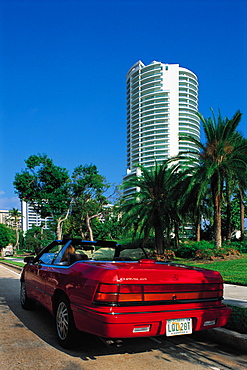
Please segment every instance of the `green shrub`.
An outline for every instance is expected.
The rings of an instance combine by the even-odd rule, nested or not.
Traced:
[[[247,334],[247,309],[245,308],[234,306],[228,305],[232,308],[232,312],[229,320],[225,328],[236,331],[243,334]]]
[[[173,250],[164,250],[164,252],[163,254],[159,254],[154,251],[148,253],[148,258],[154,259],[156,261],[161,262],[165,261],[172,260],[175,258],[175,254]]]
[[[202,240],[204,241],[198,242],[186,242],[181,244],[179,248],[176,252],[176,256],[178,257],[185,258],[197,258],[206,258],[211,256],[212,254],[212,250],[215,248],[214,245],[207,241]]]
[[[232,241],[230,245],[235,249],[236,249],[241,253],[247,253],[247,241]]]
[[[6,246],[10,243],[14,244],[15,240],[15,234],[13,230],[5,225],[0,223],[0,249],[4,248]]]
[[[189,242],[181,244],[180,248],[176,251],[176,256],[179,257],[184,258],[188,258],[200,260],[205,259],[214,259],[214,257],[220,257],[224,258],[225,256],[234,255],[239,255],[239,247],[238,245],[238,250],[236,245],[224,243],[222,247],[218,249],[214,244],[203,240],[204,241],[196,242]]]

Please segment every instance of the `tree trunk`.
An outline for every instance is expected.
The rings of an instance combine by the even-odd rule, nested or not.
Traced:
[[[176,220],[175,222],[174,228],[175,240],[175,248],[178,249],[179,247],[179,224]]]
[[[197,218],[196,223],[196,241],[199,242],[200,242],[201,238],[201,224],[199,220]]]
[[[62,223],[63,221],[59,219],[57,222],[56,229],[56,234],[57,240],[62,240]]]
[[[171,224],[169,224],[168,226],[167,224],[166,231],[166,237],[164,239],[164,249],[165,247],[165,246],[169,246],[171,243]]]
[[[83,240],[84,238],[85,240],[85,232],[84,234],[83,230],[81,223],[79,228],[80,230],[80,234]]]
[[[155,237],[155,241],[156,249],[158,254],[163,254],[164,252],[164,240],[163,229],[162,225],[158,212],[156,211],[154,215],[154,219]]]
[[[220,197],[218,194],[215,198],[214,211],[214,228],[215,242],[217,249],[221,248],[222,244],[222,240],[221,225],[221,206]]]
[[[92,241],[93,241],[93,233],[90,222],[91,218],[89,216],[87,212],[86,217],[86,224],[89,234],[89,240]]]
[[[149,238],[150,233],[150,229],[149,228],[145,228],[144,231],[144,235],[142,243],[142,246],[145,247],[147,242]],[[136,230],[135,229],[135,233],[134,235],[136,234]]]
[[[212,180],[211,185],[214,207],[214,232],[215,244],[217,249],[221,248],[222,244],[222,236],[221,223],[221,199],[220,186],[218,183],[218,175],[216,174]]]
[[[243,241],[244,239],[244,223],[245,211],[244,198],[242,190],[241,189],[239,190],[240,196],[240,214],[241,230],[241,235],[240,240]]]
[[[88,240],[92,241],[94,240],[93,237],[93,232],[91,226],[91,219],[98,217],[102,214],[100,213],[98,213],[94,215],[90,216],[89,216],[87,212],[86,217],[86,225],[89,233],[89,237],[90,239]]]
[[[63,222],[68,218],[70,207],[67,210],[66,214],[62,219],[62,216],[56,220],[56,232],[57,240],[62,240],[63,234],[62,236],[62,232]],[[54,218],[52,214],[53,220]]]
[[[231,223],[231,202],[229,193],[229,189],[227,185],[226,194],[227,201],[226,216],[226,240],[231,241],[231,234],[232,230]]]
[[[164,252],[164,241],[163,232],[162,228],[161,231],[159,228],[155,227],[155,239],[156,249],[158,254],[163,254]]]
[[[14,248],[14,249],[18,249],[16,250],[20,249],[18,248],[19,244],[19,231],[17,226],[16,229],[16,242]]]

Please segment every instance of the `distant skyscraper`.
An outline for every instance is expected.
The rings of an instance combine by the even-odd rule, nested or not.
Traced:
[[[142,61],[137,61],[130,69],[127,75],[127,176],[134,172],[137,164],[141,164],[146,167],[150,167],[154,165],[155,161],[161,163],[166,159],[178,154],[181,150],[196,149],[192,142],[179,141],[179,134],[188,134],[193,135],[196,139],[200,140],[200,121],[197,115],[198,107],[198,85],[197,76],[191,71],[176,64],[165,64],[155,61],[145,67]]]

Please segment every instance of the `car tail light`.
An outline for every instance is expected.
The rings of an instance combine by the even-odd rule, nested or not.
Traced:
[[[152,303],[159,302],[159,303],[171,301],[212,300],[222,299],[223,293],[223,283],[190,284],[137,284],[105,284],[103,283],[99,285],[94,298],[94,303],[110,304],[114,304],[138,303]]]

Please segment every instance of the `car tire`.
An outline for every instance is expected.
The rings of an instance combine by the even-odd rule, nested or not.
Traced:
[[[59,344],[64,348],[70,348],[75,347],[78,337],[78,331],[75,326],[73,315],[68,298],[64,295],[59,297],[56,305],[55,320],[56,330],[58,338]]]
[[[33,310],[35,308],[36,302],[33,300],[28,298],[26,292],[26,286],[25,281],[21,281],[20,296],[20,302],[23,309],[28,310]]]

